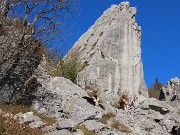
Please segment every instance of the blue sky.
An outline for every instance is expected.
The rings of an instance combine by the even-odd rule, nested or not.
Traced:
[[[142,45],[141,43],[142,51],[142,56],[144,67],[144,71],[145,81],[148,87],[149,86],[154,83],[156,77],[158,77],[161,82],[165,83],[171,78],[176,76],[180,78],[180,0],[130,0],[130,5],[136,7],[137,7],[137,12],[136,19],[138,23],[142,28],[143,33],[142,34]],[[70,45],[66,46],[69,50],[74,43],[83,33],[87,31],[87,30],[105,10],[113,4],[119,4],[123,0],[79,0],[80,6],[79,16],[73,19],[73,28],[70,30],[73,34]]]

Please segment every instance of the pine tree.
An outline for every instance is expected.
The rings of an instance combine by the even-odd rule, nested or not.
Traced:
[[[156,77],[154,86],[155,90],[160,91],[162,87],[162,84],[159,82],[158,77]]]

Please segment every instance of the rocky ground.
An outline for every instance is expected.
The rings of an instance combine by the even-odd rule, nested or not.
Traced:
[[[0,98],[7,102],[16,101],[21,94],[28,93],[30,95],[37,90],[28,100],[32,108],[41,114],[57,120],[54,124],[48,125],[32,112],[18,113],[14,115],[0,111],[1,117],[11,117],[33,128],[40,128],[48,135],[127,135],[180,135],[180,80],[177,78],[171,79],[162,89],[160,94],[162,94],[161,101],[153,98],[148,98],[148,93],[147,88],[144,82],[140,43],[141,41],[141,29],[135,21],[136,8],[130,7],[128,2],[122,2],[121,4],[111,6],[79,40],[75,44],[71,51],[67,55],[73,51],[73,49],[78,50],[79,58],[84,66],[77,76],[77,85],[69,80],[62,77],[53,77],[48,75],[46,59],[41,61],[43,55],[38,57],[38,63],[28,58],[34,58],[35,54],[39,54],[37,47],[31,48],[33,52],[31,56],[28,49],[21,55],[20,48],[25,42],[19,43],[20,46],[15,47],[13,53],[8,48],[7,56],[2,57],[2,61],[8,61],[1,66],[0,87]],[[6,48],[12,47],[11,40],[8,42],[8,36],[5,34],[0,37],[2,50],[6,50]],[[15,55],[12,60],[8,58],[8,54]],[[29,69],[24,73],[24,69]],[[125,94],[123,99],[121,96]]]
[[[88,134],[85,132],[90,131],[94,134],[107,135],[129,134],[136,135],[171,135],[169,134],[179,135],[180,117],[180,110],[171,106],[164,101],[160,101],[156,99],[152,98],[148,99],[143,97],[136,102],[128,108],[124,110],[114,107],[115,103],[111,102],[112,103],[107,102],[99,103],[99,105],[95,105],[84,89],[81,88],[67,79],[59,77],[51,77],[46,79],[39,90],[38,96],[33,100],[33,108],[37,110],[41,113],[46,115],[50,117],[55,117],[57,120],[57,122],[50,126],[44,127],[43,130],[49,135],[68,134],[75,135],[79,135]],[[179,101],[173,101],[176,102],[179,104]]]
[[[13,116],[15,119],[19,119],[22,123],[26,123],[33,128],[38,127],[42,128],[44,132],[48,135],[90,135],[88,134],[97,135],[124,135],[128,134],[133,135],[180,135],[180,110],[171,106],[167,102],[158,100],[153,98],[142,98],[130,106],[126,110],[116,108],[114,105],[115,103],[104,102],[97,105],[93,102],[92,97],[89,97],[85,90],[81,88],[67,79],[59,77],[49,77],[44,80],[41,80],[42,85],[39,89],[37,96],[32,96],[32,107],[40,113],[56,119],[56,122],[52,125],[46,126],[37,115],[36,117],[32,112],[23,113],[19,113]],[[175,100],[176,104],[179,104],[179,101]],[[8,115],[10,114],[6,114],[5,117]]]

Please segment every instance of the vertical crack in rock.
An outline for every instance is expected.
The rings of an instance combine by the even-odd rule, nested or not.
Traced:
[[[80,87],[85,88],[93,86],[98,86],[98,90],[111,96],[114,95],[121,95],[125,93],[133,98],[140,95],[147,96],[147,89],[145,83],[144,84],[143,66],[141,58],[141,50],[140,46],[141,42],[141,27],[137,24],[135,19],[136,9],[135,7],[130,7],[128,2],[123,2],[118,5],[113,5],[103,13],[103,15],[89,28],[87,32],[82,35],[75,44],[70,51],[70,52],[75,49],[81,48],[79,52],[79,59],[83,62],[87,61],[90,64],[78,74],[77,82]],[[93,47],[94,44],[97,47]]]

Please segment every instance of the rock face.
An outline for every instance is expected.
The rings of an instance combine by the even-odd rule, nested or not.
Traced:
[[[32,92],[36,90],[38,84],[37,83],[36,79],[32,75],[34,71],[38,66],[41,60],[40,46],[42,46],[36,41],[35,41],[32,35],[31,29],[27,26],[23,26],[21,21],[16,19],[12,19],[0,17],[0,100],[2,100],[6,102],[11,102],[16,101],[22,97],[26,95],[28,95]]]
[[[54,117],[58,119],[73,117],[72,119],[76,120],[76,121],[80,122],[87,118],[92,116],[96,116],[98,112],[99,112],[103,109],[99,108],[96,108],[98,107],[89,103],[88,103],[85,97],[88,97],[87,93],[80,87],[73,83],[69,80],[61,77],[52,77],[48,79],[41,83],[43,87],[39,88],[39,93],[37,94],[37,98],[33,98],[33,108],[39,111],[37,112],[43,113],[51,117]]]
[[[128,109],[124,110],[115,108],[108,103],[101,103],[104,107],[102,108],[98,105],[93,105],[84,98],[88,96],[84,89],[81,88],[67,79],[59,77],[51,77],[43,82],[38,95],[37,99],[34,99],[33,108],[39,112],[55,118],[57,119],[57,122],[52,125],[43,128],[43,131],[49,135],[64,134],[81,135],[86,134],[87,130],[97,134],[101,134],[106,135],[112,134],[133,135],[137,134],[142,135],[161,135],[159,134],[168,135],[179,135],[180,121],[179,113],[177,109],[169,105],[164,101],[160,101],[156,99],[150,98],[148,99],[144,98],[135,105],[131,105]]]
[[[176,78],[173,78],[169,81],[168,81],[166,85],[164,85],[161,92],[164,96],[164,99],[166,102],[167,103],[174,107],[178,108],[180,111],[180,79],[178,77],[174,77]]]
[[[144,82],[143,67],[141,57],[141,50],[140,46],[141,42],[141,29],[136,22],[135,17],[136,11],[136,7],[129,7],[129,2],[123,2],[119,5],[113,5],[107,10],[103,14],[88,30],[86,33],[81,36],[70,51],[69,53],[74,52],[79,53],[79,58],[83,64],[84,69],[78,74],[77,83],[79,85],[83,88],[87,89],[94,86],[98,86],[98,89],[108,94],[120,95],[124,93],[130,96],[135,97],[141,95],[147,96],[146,86]]]

